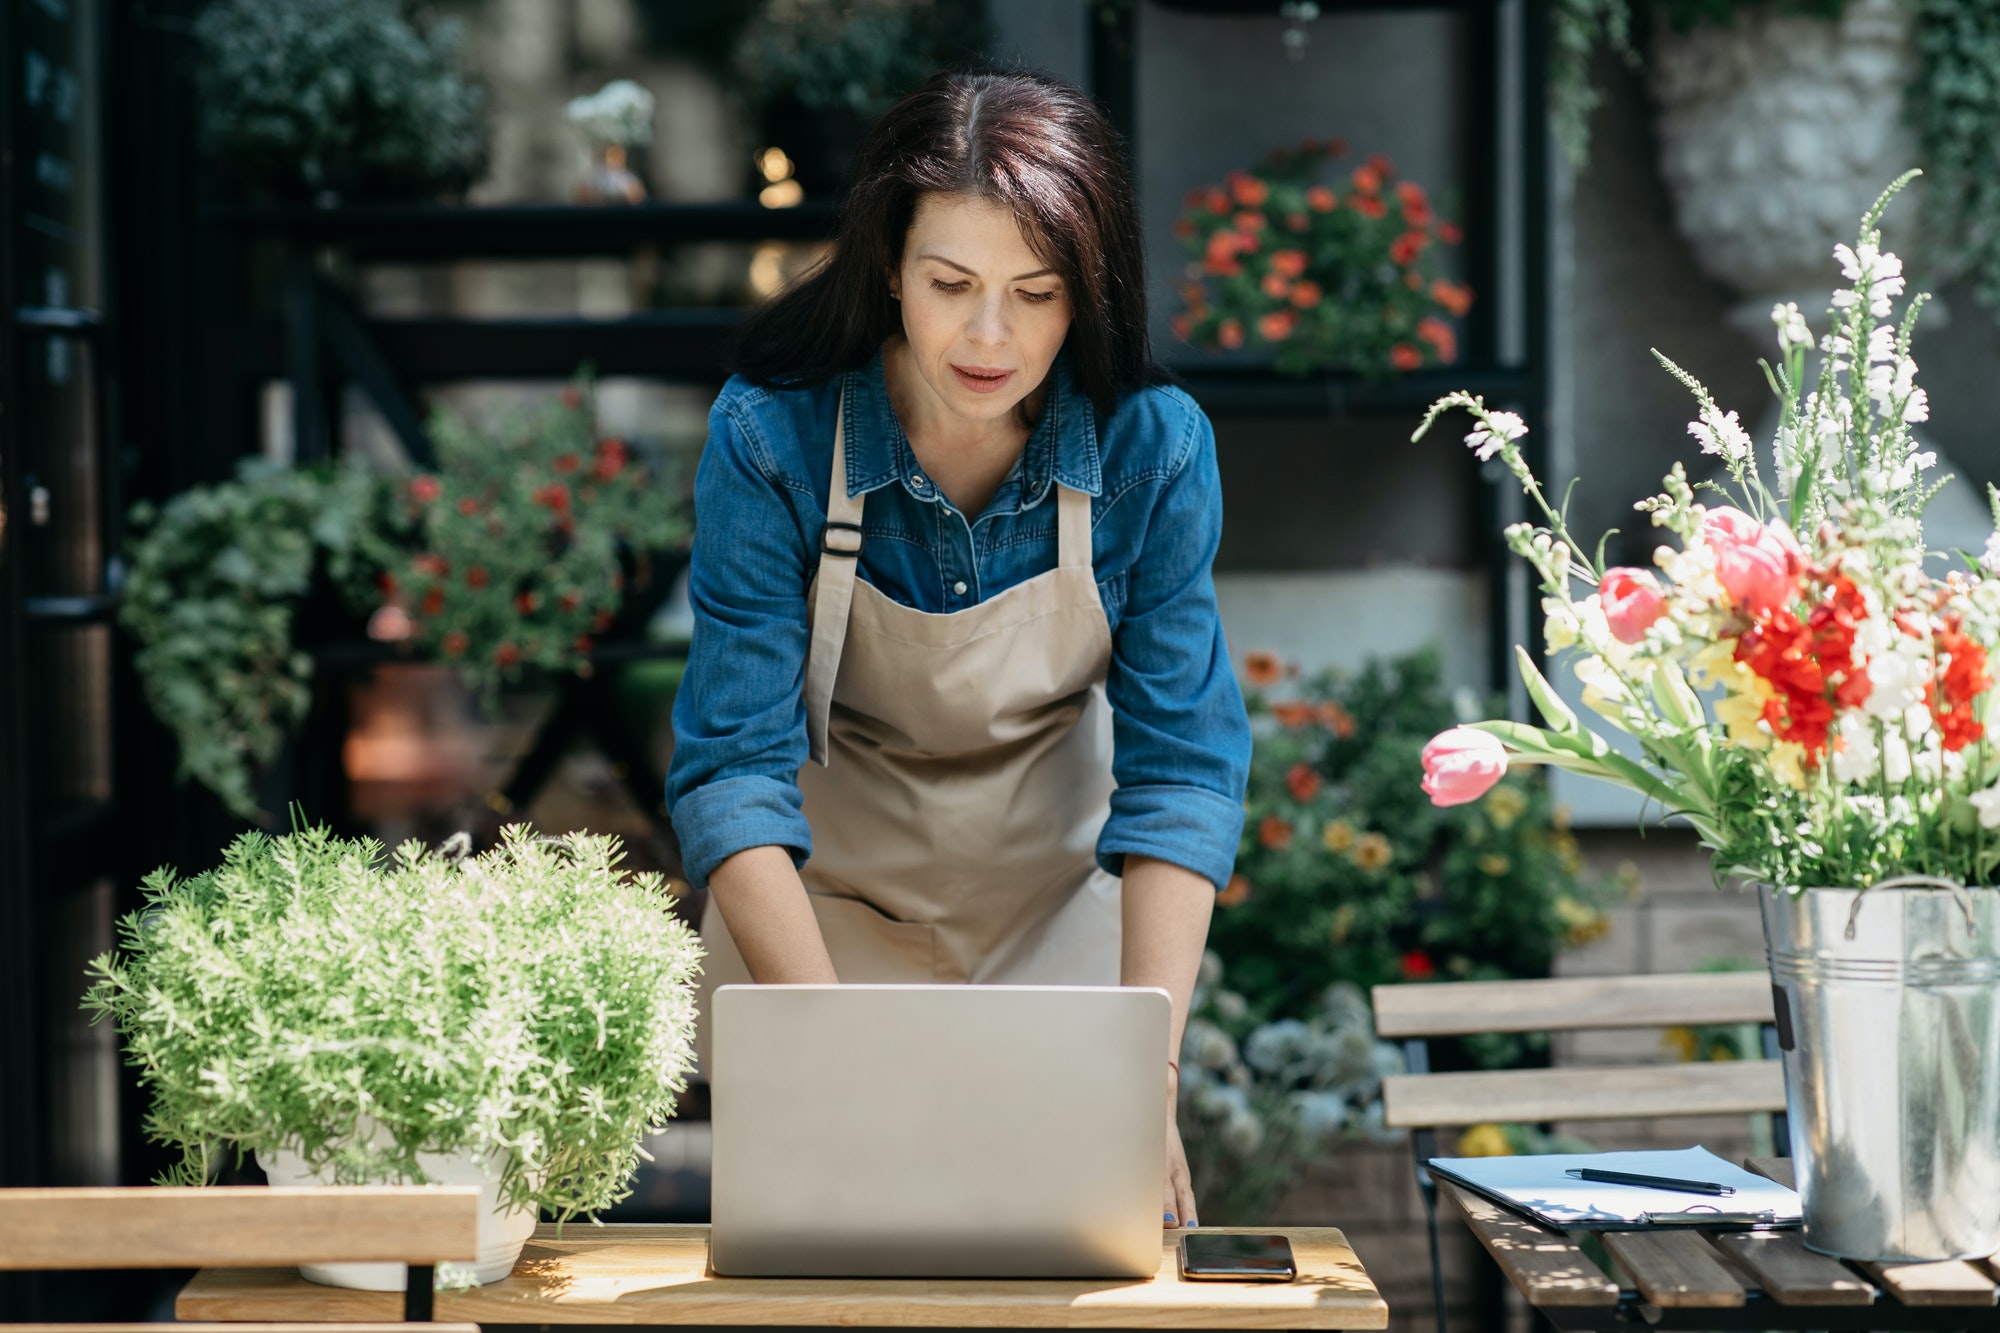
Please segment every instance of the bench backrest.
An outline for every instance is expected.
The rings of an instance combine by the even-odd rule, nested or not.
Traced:
[[[0,1270],[30,1271],[131,1268],[276,1267],[308,1263],[393,1261],[428,1267],[442,1261],[476,1261],[480,1190],[471,1187],[378,1187],[49,1188],[0,1190]]]
[[[1785,1109],[1781,1069],[1775,1059],[1725,1062],[1398,1075],[1384,1081],[1385,1123],[1392,1128],[1428,1128],[1494,1121],[1546,1121],[1779,1112]],[[1477,1034],[1659,1027],[1773,1022],[1773,1003],[1769,978],[1762,971],[1380,986],[1373,992],[1378,1037],[1404,1040]]]

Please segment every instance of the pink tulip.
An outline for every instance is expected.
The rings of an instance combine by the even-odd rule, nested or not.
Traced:
[[[1499,782],[1507,771],[1507,756],[1501,741],[1491,734],[1460,725],[1433,737],[1423,750],[1422,759],[1425,772],[1421,788],[1437,806],[1446,807],[1476,801]]]
[[[1599,600],[1611,632],[1621,642],[1634,645],[1642,640],[1646,630],[1666,612],[1666,604],[1662,589],[1649,572],[1631,567],[1616,567],[1606,571],[1599,585]]]
[[[1761,524],[1742,511],[1724,507],[1707,512],[1701,533],[1715,554],[1717,579],[1733,601],[1755,615],[1764,614],[1790,601],[1796,590],[1794,579],[1803,557],[1789,529],[1781,523]]]

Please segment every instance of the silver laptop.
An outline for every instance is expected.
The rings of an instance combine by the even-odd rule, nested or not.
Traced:
[[[728,1276],[1150,1277],[1162,1264],[1161,1207],[1170,1001],[1163,990],[1137,988],[853,985],[849,986],[723,986],[713,995],[711,1084],[713,1127],[712,1267]]]

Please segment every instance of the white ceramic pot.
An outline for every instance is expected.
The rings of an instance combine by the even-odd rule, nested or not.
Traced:
[[[1918,162],[1915,134],[1904,118],[1904,93],[1916,68],[1911,8],[1900,0],[1851,0],[1838,20],[1785,15],[1745,6],[1729,24],[1704,24],[1682,34],[1663,24],[1656,33],[1649,73],[1655,99],[1661,171],[1672,195],[1676,223],[1701,269],[1745,300],[1731,318],[1762,347],[1771,340],[1770,308],[1775,301],[1797,299],[1813,319],[1824,309],[1835,243],[1852,243],[1858,221],[1884,187]],[[1914,194],[1899,201],[1885,221],[1885,246],[1908,255],[1917,212]]]
[[[499,1169],[490,1159],[484,1163],[468,1155],[419,1154],[418,1162],[433,1184],[454,1186],[473,1185],[481,1188],[481,1210],[478,1231],[478,1258],[474,1264],[444,1262],[435,1267],[436,1286],[457,1285],[469,1278],[475,1284],[491,1283],[509,1276],[538,1220],[533,1209],[502,1211],[499,1200]],[[298,1269],[304,1278],[327,1285],[373,1291],[403,1291],[407,1282],[406,1264],[390,1262],[304,1264]],[[285,1149],[256,1156],[272,1186],[322,1186],[334,1184],[331,1171],[311,1172],[300,1155]]]

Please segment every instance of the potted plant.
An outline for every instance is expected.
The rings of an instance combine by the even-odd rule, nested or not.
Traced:
[[[203,11],[194,28],[203,52],[199,74],[204,142],[225,176],[250,195],[330,204],[353,198],[408,198],[463,192],[483,170],[486,153],[483,92],[460,67],[461,26],[449,20],[416,24],[402,0],[220,0]]]
[[[1524,423],[1462,391],[1435,403],[1417,434],[1455,407],[1476,418],[1467,445],[1511,470],[1543,517],[1509,527],[1507,542],[1541,577],[1549,650],[1570,652],[1591,713],[1637,742],[1639,758],[1621,755],[1564,704],[1521,649],[1520,670],[1545,726],[1493,720],[1445,731],[1426,748],[1424,788],[1439,805],[1477,801],[1514,765],[1552,764],[1638,790],[1698,831],[1717,872],[1759,884],[1808,1245],[1847,1258],[1909,1262],[1978,1256],[2000,1248],[2000,1011],[1992,1002],[2000,948],[2000,754],[1987,734],[1995,704],[1990,655],[2000,643],[2000,541],[1945,574],[1927,566],[1920,512],[1938,488],[1910,431],[1929,414],[1908,349],[1923,297],[1892,321],[1905,285],[1900,259],[1882,249],[1878,218],[1907,176],[1884,192],[1864,218],[1857,243],[1834,251],[1844,277],[1818,337],[1795,304],[1772,310],[1781,358],[1770,373],[1781,406],[1776,473],[1766,482],[1751,435],[1688,374],[1660,359],[1695,394],[1699,411],[1688,432],[1725,466],[1728,482],[1700,501],[1677,463],[1660,494],[1637,504],[1667,536],[1651,570],[1604,567],[1548,502],[1519,450]],[[1813,346],[1825,353],[1810,385],[1803,372]]]
[[[1437,272],[1435,248],[1460,242],[1458,226],[1438,216],[1425,190],[1414,181],[1395,179],[1391,162],[1378,154],[1353,167],[1338,186],[1322,181],[1325,165],[1345,152],[1339,140],[1307,140],[1294,148],[1273,150],[1259,171],[1235,171],[1223,182],[1191,190],[1173,229],[1191,260],[1172,327],[1179,337],[1203,349],[1233,352],[1249,346],[1268,347],[1276,370],[1296,376],[1331,370],[1376,377],[1456,361],[1458,336],[1454,322],[1470,309],[1472,291]]]
[[[627,164],[628,151],[651,143],[656,100],[648,90],[629,79],[614,80],[593,94],[572,99],[565,108],[566,119],[589,141],[593,162],[576,187],[575,198],[582,203],[638,203],[647,196],[644,184]]]
[[[183,1154],[167,1183],[203,1185],[224,1152],[253,1153],[275,1184],[476,1183],[487,1191],[478,1265],[440,1270],[441,1280],[493,1281],[509,1272],[541,1209],[562,1218],[599,1212],[626,1195],[644,1132],[658,1132],[672,1112],[691,1060],[698,941],[670,912],[658,877],[620,873],[616,839],[579,834],[544,840],[513,824],[494,849],[476,857],[338,838],[323,829],[240,837],[216,869],[188,879],[165,867],[145,880],[146,907],[121,922],[121,948],[94,961],[86,1007],[115,1022],[150,1100],[148,1134]],[[400,1289],[400,1264],[309,1267],[306,1277],[345,1286]]]

